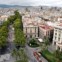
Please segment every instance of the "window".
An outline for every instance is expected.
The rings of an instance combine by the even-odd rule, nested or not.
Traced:
[[[59,38],[61,35],[62,34],[59,34]]]
[[[60,50],[60,47],[58,45],[58,50]]]
[[[26,34],[27,32],[27,27],[26,29]]]
[[[56,45],[56,42],[54,42],[54,45]]]
[[[30,38],[32,38],[32,35],[30,35]]]
[[[36,32],[36,26],[35,28],[35,34]]]
[[[57,35],[57,33],[54,34]]]
[[[35,37],[38,37],[36,35],[35,33]]]
[[[30,33],[32,33],[32,29],[30,29]]]
[[[55,32],[57,32],[57,29],[55,29]]]
[[[59,36],[58,41],[60,41],[60,37]]]

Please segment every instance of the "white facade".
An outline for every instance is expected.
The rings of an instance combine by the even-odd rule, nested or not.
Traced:
[[[58,50],[62,51],[62,26],[58,25],[56,26],[55,26],[54,30],[53,41],[53,45],[57,46],[56,47],[56,49],[60,49]]]

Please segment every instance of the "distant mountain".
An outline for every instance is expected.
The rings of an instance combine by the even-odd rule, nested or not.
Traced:
[[[0,8],[4,8],[15,7],[21,7],[18,5],[12,5],[0,4]]]

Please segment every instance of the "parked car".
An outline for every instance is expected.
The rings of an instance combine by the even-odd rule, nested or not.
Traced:
[[[33,52],[33,54],[38,61],[38,62],[42,62],[40,53],[37,52]]]

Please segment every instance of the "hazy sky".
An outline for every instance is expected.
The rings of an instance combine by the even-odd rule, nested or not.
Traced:
[[[11,5],[9,4],[14,5],[18,5],[29,6],[29,5],[34,6],[44,5],[51,6],[62,6],[62,0],[0,0],[0,4],[7,4]]]

